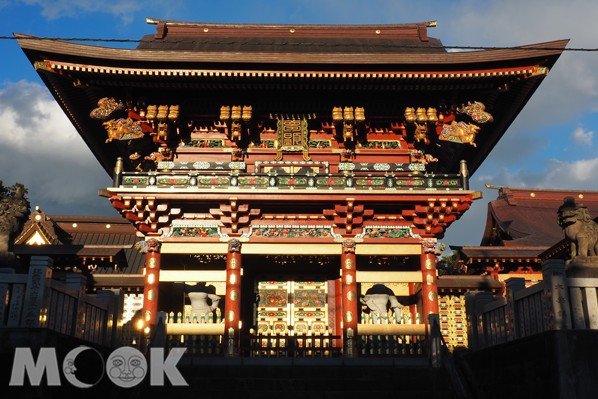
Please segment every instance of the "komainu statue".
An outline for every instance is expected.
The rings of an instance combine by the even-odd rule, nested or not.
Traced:
[[[0,265],[7,262],[8,259],[15,256],[10,252],[13,235],[19,231],[30,213],[30,204],[26,197],[27,191],[23,184],[17,183],[6,188],[0,180]]]
[[[570,197],[566,197],[563,204],[559,208],[557,212],[558,218],[558,224],[562,227],[565,237],[571,241],[571,257],[582,256],[598,256],[598,225],[590,215],[586,206],[582,204],[576,204],[574,198]]]

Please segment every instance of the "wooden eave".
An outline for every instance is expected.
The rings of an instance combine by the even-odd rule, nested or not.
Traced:
[[[488,290],[499,291],[502,287],[500,282],[488,276],[449,275],[440,275],[437,280],[437,286],[439,291],[461,291],[465,292],[475,290]]]
[[[522,247],[480,246],[468,246],[464,247],[456,247],[465,263],[469,264],[480,263],[498,262],[503,263],[520,263],[524,262],[531,263],[540,263],[540,254],[547,248],[543,247]]]
[[[450,96],[455,93],[467,93],[461,101],[482,100],[495,116],[495,121],[484,128],[484,134],[477,139],[477,148],[463,148],[460,158],[466,160],[472,176],[521,110],[561,54],[569,40],[562,40],[507,49],[461,52],[415,53],[331,53],[217,52],[123,49],[92,46],[15,34],[23,50],[58,103],[107,173],[111,176],[117,157],[124,156],[114,146],[106,147],[104,130],[101,125],[89,118],[89,112],[101,97],[113,92],[136,90],[169,88],[183,95],[185,91],[201,89],[228,89],[259,92],[266,87],[290,90],[336,90],[340,87],[358,93],[362,90],[417,93],[419,102],[432,102],[434,98]],[[445,166],[452,174],[458,170],[458,164]],[[501,94],[499,88],[503,85],[511,86],[507,94]]]
[[[86,45],[56,40],[49,40],[33,36],[15,33],[18,43],[26,53],[37,53],[39,58],[45,58],[52,54],[71,60],[81,59],[90,64],[105,64],[106,66],[130,63],[166,64],[181,63],[221,63],[226,65],[245,64],[285,64],[364,65],[408,65],[412,68],[415,64],[423,69],[438,69],[440,65],[449,66],[451,70],[458,66],[466,70],[472,68],[465,65],[488,64],[521,63],[521,60],[534,60],[523,64],[536,64],[543,60],[550,59],[547,66],[551,67],[568,43],[568,39],[521,46],[515,48],[475,51],[436,53],[368,53],[367,58],[361,53],[309,53],[255,52],[203,52],[197,51],[147,50],[112,48]],[[105,60],[105,62],[95,62],[91,60]]]
[[[133,82],[149,81],[153,78],[159,78],[162,86],[171,82],[191,81],[195,83],[197,78],[212,80],[219,79],[226,79],[232,81],[241,80],[245,83],[255,81],[284,80],[296,80],[310,83],[317,81],[324,83],[332,81],[347,83],[378,84],[407,83],[422,84],[479,84],[487,81],[494,82],[507,79],[522,79],[539,76],[545,76],[549,69],[532,65],[504,68],[481,69],[466,71],[459,70],[435,71],[420,71],[414,70],[400,71],[352,71],[348,70],[326,71],[298,70],[256,70],[242,69],[238,70],[208,69],[173,69],[155,68],[109,67],[100,65],[82,64],[58,61],[47,59],[43,65],[43,69],[59,74],[64,73],[73,76],[90,76],[96,79]]]

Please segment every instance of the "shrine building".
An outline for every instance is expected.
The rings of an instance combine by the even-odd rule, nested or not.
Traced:
[[[121,216],[120,228],[128,239],[99,251],[100,241],[85,243],[86,251],[67,253],[87,260],[78,263],[100,287],[127,288],[138,300],[135,324],[148,336],[159,326],[164,327],[172,345],[194,341],[203,353],[263,356],[284,348],[291,338],[304,341],[294,349],[328,348],[326,353],[350,356],[421,354],[434,315],[440,315],[444,335],[454,346],[465,345],[462,293],[486,284],[480,276],[437,278],[438,241],[481,195],[468,182],[553,67],[568,42],[564,40],[505,49],[448,52],[440,41],[427,34],[436,22],[388,25],[264,25],[197,23],[147,19],[156,32],[143,37],[135,49],[94,46],[15,34],[30,62],[114,184],[98,190]],[[54,238],[32,221],[19,240],[21,255],[36,252],[22,246],[37,241],[49,246]],[[144,261],[126,250],[135,247]],[[72,221],[62,227],[75,234]],[[40,221],[51,222],[39,211]]]

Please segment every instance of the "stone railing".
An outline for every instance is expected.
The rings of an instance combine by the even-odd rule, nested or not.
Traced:
[[[474,349],[481,349],[551,330],[598,330],[598,278],[567,278],[564,261],[560,260],[549,260],[542,267],[543,281],[526,289],[524,278],[513,278],[506,280],[506,297],[494,298],[490,292],[471,292],[466,295],[466,304],[468,323],[469,348]]]
[[[77,272],[67,275],[65,283],[52,279],[52,259],[44,256],[33,256],[28,274],[17,274],[9,268],[0,273],[0,297],[7,299],[0,303],[0,329],[43,328],[68,336],[104,346],[113,347],[120,345],[120,321],[123,305],[123,296],[114,291],[107,290],[91,295],[85,293],[86,277]]]

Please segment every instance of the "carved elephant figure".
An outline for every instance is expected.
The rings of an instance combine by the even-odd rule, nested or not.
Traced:
[[[394,295],[385,294],[379,293],[381,294],[367,294],[360,298],[360,302],[365,305],[367,305],[371,312],[375,317],[382,317],[387,315],[387,305],[390,301],[390,306],[393,310],[398,319],[400,318],[402,306]]]

